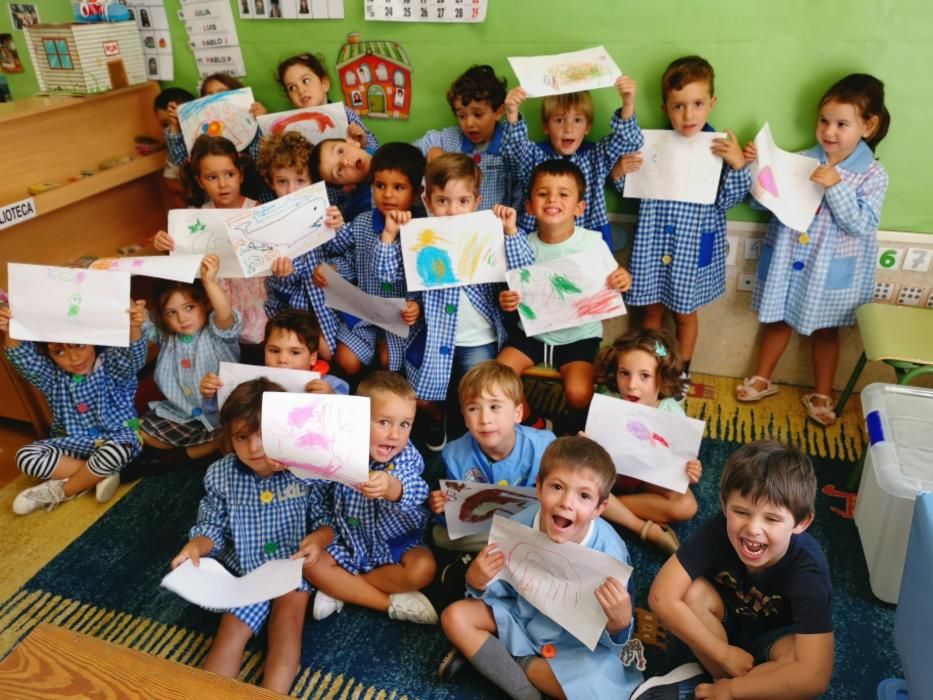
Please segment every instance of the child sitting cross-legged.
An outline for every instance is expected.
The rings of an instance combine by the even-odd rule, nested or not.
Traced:
[[[357,393],[371,400],[370,465],[369,479],[355,488],[337,483],[327,483],[327,502],[331,504],[329,520],[333,527],[333,536],[316,562],[305,565],[304,576],[318,589],[313,606],[313,618],[319,620],[342,610],[345,601],[387,613],[390,618],[434,625],[438,618],[433,606],[419,590],[432,580],[436,568],[433,556],[422,540],[428,517],[423,505],[428,493],[428,486],[421,476],[424,466],[423,459],[409,439],[416,409],[414,392],[406,380],[394,372],[376,371],[361,381]]]
[[[441,679],[451,679],[468,662],[512,698],[538,699],[544,696],[559,698],[627,697],[641,680],[641,674],[624,666],[619,656],[632,631],[633,603],[627,588],[611,575],[593,591],[580,590],[580,595],[594,595],[609,620],[593,651],[527,601],[510,584],[494,579],[506,564],[506,554],[493,543],[484,548],[473,561],[467,574],[468,598],[448,606],[442,614],[442,627],[456,649],[449,653],[440,666]],[[601,446],[585,437],[561,437],[550,444],[543,455],[536,486],[539,502],[515,515],[513,520],[543,533],[554,543],[574,542],[607,554],[627,565],[629,559],[625,545],[610,525],[600,519],[616,474],[611,458]]]

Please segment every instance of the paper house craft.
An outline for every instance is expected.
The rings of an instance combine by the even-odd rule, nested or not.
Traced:
[[[362,116],[381,118],[408,119],[411,102],[411,76],[412,68],[405,50],[397,42],[383,41],[361,41],[358,33],[351,33],[338,55],[336,66],[346,105]]]
[[[26,43],[38,80],[40,92],[94,93],[144,82],[147,78],[140,36],[134,21],[84,24],[41,24],[23,27]]]

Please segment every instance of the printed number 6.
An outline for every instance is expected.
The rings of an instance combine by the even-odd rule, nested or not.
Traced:
[[[896,250],[886,250],[881,253],[879,260],[879,264],[884,268],[891,268],[895,266],[896,262]]]

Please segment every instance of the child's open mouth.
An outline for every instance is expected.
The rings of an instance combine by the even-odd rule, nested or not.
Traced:
[[[568,519],[561,516],[556,515],[552,515],[552,521],[555,526],[560,530],[564,530],[568,528],[572,525],[572,521]]]
[[[742,538],[740,541],[744,554],[749,558],[755,559],[761,556],[767,547],[766,543],[756,542]]]
[[[630,402],[639,402],[640,398],[638,395],[634,395],[630,394],[629,395],[625,395],[624,399]]]

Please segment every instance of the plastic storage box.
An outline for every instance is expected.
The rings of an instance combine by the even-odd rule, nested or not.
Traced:
[[[878,383],[865,387],[861,398],[870,444],[867,450],[855,511],[855,519],[869,571],[870,585],[873,593],[884,602],[897,604],[916,492],[933,490],[933,390]]]

